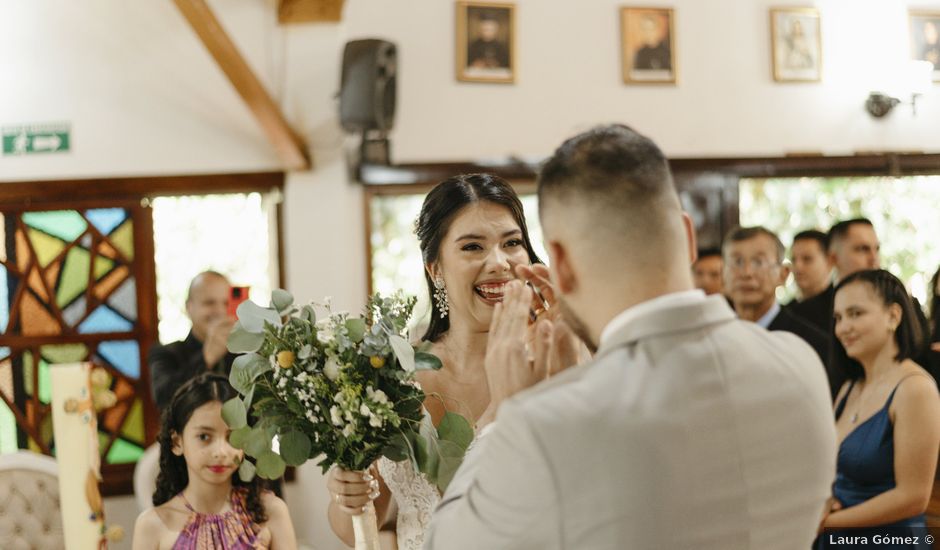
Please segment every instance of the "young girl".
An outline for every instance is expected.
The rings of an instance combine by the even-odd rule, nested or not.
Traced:
[[[204,373],[187,382],[176,391],[164,415],[159,441],[160,445],[160,469],[153,498],[154,507],[141,514],[136,522],[133,543],[133,550],[239,550],[246,549],[297,550],[294,531],[285,503],[271,492],[262,491],[257,477],[248,483],[242,482],[236,473],[244,456],[243,451],[233,448],[228,441],[230,430],[221,416],[222,403],[236,395],[226,378],[218,374]]]

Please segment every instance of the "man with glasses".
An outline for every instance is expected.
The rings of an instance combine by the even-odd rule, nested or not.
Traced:
[[[795,316],[776,301],[776,288],[784,284],[789,274],[789,268],[783,263],[785,250],[781,240],[772,232],[760,226],[733,229],[726,237],[723,246],[725,286],[739,318],[753,322],[771,331],[780,330],[794,333],[809,344],[825,364],[828,358],[828,339],[825,333]]]

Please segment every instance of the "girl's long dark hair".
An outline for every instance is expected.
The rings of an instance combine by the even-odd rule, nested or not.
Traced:
[[[940,341],[940,296],[937,292],[937,284],[940,279],[940,267],[930,279],[928,293],[930,317],[929,323],[930,335],[930,342],[936,342]]]
[[[415,233],[419,241],[424,264],[428,265],[437,262],[440,254],[441,243],[457,213],[470,204],[485,201],[506,207],[509,211],[522,232],[522,238],[531,263],[542,263],[533,250],[525,220],[523,208],[518,196],[510,185],[500,177],[488,174],[468,174],[455,176],[438,184],[426,197],[415,225]],[[429,326],[421,340],[435,342],[449,330],[449,317],[441,318],[439,306],[433,296],[434,285],[429,273],[425,269],[425,276],[432,308]]]
[[[894,333],[894,338],[898,348],[895,360],[900,361],[917,356],[921,349],[923,337],[922,326],[915,313],[913,304],[903,284],[896,276],[885,270],[865,270],[854,273],[842,279],[835,288],[835,295],[848,284],[861,283],[868,285],[879,298],[884,306],[888,307],[896,303],[901,307],[901,317],[900,322]],[[864,379],[864,369],[859,362],[847,356],[845,349],[833,333],[832,342],[832,363],[845,374],[849,380]]]
[[[161,428],[158,440],[160,447],[160,455],[159,460],[160,470],[156,480],[156,489],[152,498],[154,506],[158,506],[170,500],[184,490],[188,484],[188,472],[184,457],[175,455],[172,451],[173,446],[172,437],[177,433],[181,438],[185,427],[195,410],[201,406],[216,401],[223,403],[237,395],[226,377],[219,374],[206,372],[195,377],[177,389],[163,414]],[[247,483],[243,482],[236,472],[232,479],[233,486],[246,488],[246,510],[254,522],[259,524],[268,520],[261,500],[262,482],[257,476]]]

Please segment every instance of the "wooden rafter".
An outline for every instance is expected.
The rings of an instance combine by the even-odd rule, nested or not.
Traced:
[[[223,28],[205,0],[174,0],[174,2],[254,115],[274,146],[285,165],[291,170],[307,170],[312,166],[305,142],[289,125],[278,107],[254,73]]]

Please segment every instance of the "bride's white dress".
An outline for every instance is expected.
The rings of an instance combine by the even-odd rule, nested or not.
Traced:
[[[421,550],[426,529],[429,524],[431,516],[441,497],[436,487],[429,482],[424,474],[417,473],[409,460],[394,462],[382,456],[378,462],[379,472],[394,497],[398,507],[397,518],[397,538],[399,550]]]

